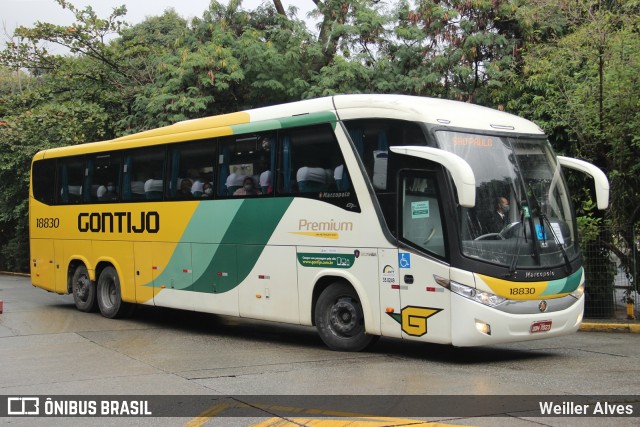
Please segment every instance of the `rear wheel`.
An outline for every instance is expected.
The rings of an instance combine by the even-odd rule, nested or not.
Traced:
[[[84,265],[80,265],[75,270],[71,282],[72,292],[77,309],[84,312],[90,312],[95,310],[96,302],[96,287],[89,277],[88,270]]]
[[[109,318],[114,318],[123,317],[129,315],[133,309],[133,305],[122,301],[121,294],[121,290],[119,278],[115,268],[110,266],[103,269],[99,277],[97,287],[97,300],[100,311],[103,316]]]
[[[364,315],[357,293],[351,286],[342,282],[336,282],[327,287],[320,295],[316,303],[315,314],[315,321],[317,329],[323,341],[330,349],[340,351],[361,351],[374,343],[379,337],[365,334]]]

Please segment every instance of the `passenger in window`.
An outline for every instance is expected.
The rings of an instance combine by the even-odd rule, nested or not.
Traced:
[[[97,197],[99,201],[112,201],[117,200],[117,194],[115,191],[115,187],[112,182],[108,182],[106,186],[102,185],[98,187],[97,192]]]
[[[205,182],[203,185],[203,192],[202,197],[207,198],[211,198],[213,195],[213,187],[212,183],[208,182]]]
[[[225,184],[227,188],[227,195],[234,195],[235,191],[241,188],[246,177],[245,175],[237,174],[235,171],[228,176]]]
[[[233,194],[235,196],[242,196],[259,195],[263,193],[257,189],[256,190],[253,178],[247,176],[243,181],[243,186],[235,191]]]
[[[259,170],[262,171],[256,180],[259,182],[260,188],[263,194],[271,194],[273,190],[271,185],[272,183],[272,174],[268,164],[265,159],[261,159],[259,165]]]
[[[192,199],[193,197],[191,190],[192,186],[192,182],[190,179],[186,178],[181,181],[179,190],[177,193],[177,198],[180,199]]]
[[[261,189],[262,192],[266,194],[271,194],[272,192],[271,179],[271,172],[270,170],[266,170],[260,174],[259,180]]]
[[[198,177],[194,179],[191,189],[191,192],[193,197],[198,198],[202,197],[204,190],[204,181],[199,177]]]

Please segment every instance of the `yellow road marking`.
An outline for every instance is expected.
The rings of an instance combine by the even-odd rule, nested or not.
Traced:
[[[275,417],[254,425],[251,427],[291,427],[296,426],[319,427],[387,427],[392,426],[423,427],[448,427],[453,425],[436,422],[427,422],[422,420],[386,417],[373,417],[363,414],[307,408],[299,408],[276,405],[252,405],[240,402],[215,404],[188,422],[182,427],[201,427],[211,419],[222,414],[226,410],[232,408],[238,408],[251,407],[259,409],[274,411],[283,411],[289,413],[297,413],[328,417],[340,417],[344,419],[335,420],[308,418],[281,418]],[[457,427],[471,427],[469,426],[455,425]]]
[[[184,425],[184,427],[200,427],[210,420],[213,417],[217,416],[225,410],[231,407],[236,406],[226,403],[221,403],[212,406],[204,411]]]
[[[316,427],[389,427],[393,426],[414,427],[449,427],[453,425],[436,422],[426,422],[421,420],[396,418],[367,418],[359,420],[348,420],[346,419],[340,420],[305,419],[301,418],[288,419],[272,418],[261,423],[253,425],[252,427],[291,427],[295,426]],[[458,425],[455,427],[466,427]]]

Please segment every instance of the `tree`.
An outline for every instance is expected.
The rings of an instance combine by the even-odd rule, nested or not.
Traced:
[[[0,124],[0,178],[3,185],[0,195],[0,269],[11,271],[29,271],[28,222],[29,179],[31,159],[36,152],[44,149],[76,144],[90,140],[103,139],[109,118],[100,106],[81,101],[53,102],[40,104],[31,99],[36,108],[19,108],[24,106],[24,100],[14,97],[13,104],[18,112],[14,114],[4,115]]]
[[[124,20],[125,7],[115,8],[108,17],[98,17],[90,6],[80,10],[67,0],[55,1],[74,15],[76,22],[66,27],[39,22],[31,28],[19,28],[0,57],[0,140],[4,162],[20,168],[38,147],[27,139],[55,144],[70,144],[110,138],[183,120],[329,94],[362,92],[401,93],[457,99],[502,108],[534,120],[546,130],[558,152],[591,160],[605,169],[611,178],[613,207],[606,218],[578,204],[582,224],[598,227],[607,221],[620,229],[638,222],[640,211],[637,155],[639,148],[638,20],[638,2],[579,0],[457,0],[380,2],[375,0],[313,0],[320,23],[315,35],[295,15],[295,8],[285,10],[280,1],[267,2],[252,11],[243,9],[241,0],[231,0],[226,6],[214,0],[200,17],[187,21],[171,10],[130,27]],[[6,172],[7,190],[0,189],[0,199],[8,205],[0,217],[4,242],[16,238],[26,242],[26,232],[19,238],[12,234],[25,210],[19,196],[25,176],[13,178]],[[43,42],[62,45],[70,55],[49,52]],[[50,122],[44,115],[70,114],[70,122]],[[585,182],[571,177],[586,198]],[[86,107],[87,117],[79,115]]]
[[[633,231],[640,218],[640,165],[637,160],[640,150],[640,83],[637,71],[640,66],[640,40],[637,35],[640,15],[638,6],[633,3],[586,1],[559,3],[569,21],[570,30],[553,40],[530,46],[525,54],[521,92],[523,96],[509,102],[510,107],[535,120],[546,130],[558,151],[594,162],[607,173],[611,184],[610,208],[605,215],[589,209],[578,208],[578,214],[584,216],[583,224],[596,222],[609,228],[607,233],[601,230],[594,239],[585,241],[601,256],[595,262],[603,265],[609,261],[601,258],[612,252],[618,256],[628,273],[639,260],[634,260],[634,251],[624,251],[619,248],[634,248]],[[582,198],[589,197],[587,180],[572,177],[576,191]],[[601,294],[610,296],[611,280],[605,280]],[[606,278],[610,272],[603,272]]]

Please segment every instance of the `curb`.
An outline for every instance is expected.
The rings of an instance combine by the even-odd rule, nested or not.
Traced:
[[[0,271],[0,275],[16,276],[23,277],[30,277],[30,274],[28,273],[9,272],[4,271]]]
[[[580,325],[579,331],[602,332],[619,332],[640,333],[640,324],[614,323],[597,323],[585,322]]]

